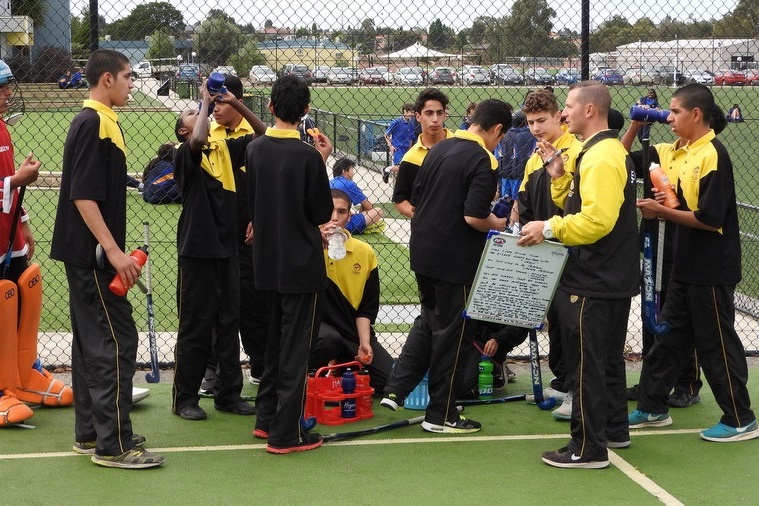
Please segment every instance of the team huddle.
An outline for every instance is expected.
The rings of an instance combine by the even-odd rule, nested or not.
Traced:
[[[286,75],[273,83],[269,108],[274,120],[268,127],[242,103],[242,83],[228,75],[227,88],[212,94],[204,84],[199,87],[201,107],[181,113],[175,127],[174,175],[183,205],[178,224],[177,337],[171,412],[185,420],[198,421],[208,417],[199,404],[202,392],[213,397],[215,410],[256,417],[252,436],[266,440],[266,452],[284,454],[318,448],[324,440],[304,419],[307,374],[313,368],[355,359],[367,366],[381,405],[396,411],[427,372],[430,399],[421,428],[432,433],[469,433],[481,430],[481,423],[461,415],[454,402],[471,395],[481,353],[493,359],[497,379],[507,380],[506,355],[526,338],[529,330],[468,320],[462,316],[489,231],[519,231],[518,246],[529,247],[551,239],[569,247],[568,259],[546,318],[549,324],[549,366],[555,376],[545,394],[564,401],[553,416],[570,420],[570,441],[561,448],[541,455],[545,464],[565,468],[601,468],[609,466],[608,449],[631,446],[630,429],[670,425],[669,399],[692,349],[723,413],[720,422],[699,434],[709,441],[730,442],[759,437],[746,386],[748,372],[744,350],[734,327],[734,290],[741,277],[741,257],[732,163],[716,135],[715,117],[723,118],[708,87],[691,83],[673,93],[668,121],[678,140],[630,153],[635,136],[645,124],[633,121],[621,141],[607,86],[594,81],[572,84],[563,109],[550,89],[528,93],[517,114],[502,100],[488,99],[476,104],[465,126],[454,133],[444,127],[449,99],[435,87],[423,90],[408,111],[422,131],[404,138],[394,126],[387,138],[395,154],[393,203],[411,221],[410,262],[422,305],[396,362],[378,342],[373,326],[379,309],[380,276],[375,251],[349,233],[357,215],[365,229],[383,217],[372,205],[352,216],[353,192],[329,183],[327,167],[333,148],[326,135],[312,128],[307,144],[298,129],[309,110],[310,90],[301,78]],[[22,300],[0,306],[4,318],[18,315],[18,330],[0,340],[0,425],[20,423],[32,415],[24,396],[34,381],[46,383],[50,405],[75,405],[75,452],[91,454],[93,463],[109,467],[144,468],[163,465],[164,457],[146,449],[146,437],[133,431],[130,415],[138,338],[129,300],[108,290],[115,273],[127,287],[139,281],[141,267],[126,252],[126,144],[114,109],[124,105],[133,86],[128,58],[113,50],[96,50],[86,65],[90,96],[72,122],[64,147],[61,189],[50,256],[64,264],[68,282],[72,330],[73,392],[43,369],[28,348],[35,346],[41,301],[28,280],[40,271],[32,264],[33,238],[17,190],[35,181],[41,164],[30,154],[15,171],[12,156],[0,159],[3,210],[0,235],[12,234],[1,288],[20,291]],[[668,333],[659,330],[646,353],[634,411],[630,414],[623,353],[632,298],[639,293],[641,281],[638,209],[645,220],[669,223],[671,261],[661,320],[669,323]],[[518,122],[531,145],[524,172],[507,185],[499,177],[497,154],[509,129]],[[259,384],[255,407],[242,399],[238,336],[251,360],[251,379]],[[675,187],[680,206],[667,208],[663,188],[654,188],[643,162],[656,161]],[[342,159],[333,173],[350,188],[355,167]],[[510,212],[493,214],[493,203],[507,187]],[[338,258],[327,247],[334,234],[343,234],[345,252]],[[639,175],[648,187],[647,198],[636,199],[635,181]],[[12,145],[4,122],[0,122],[0,143]],[[0,96],[11,97],[0,65]],[[104,252],[105,262],[98,264],[97,248]]]

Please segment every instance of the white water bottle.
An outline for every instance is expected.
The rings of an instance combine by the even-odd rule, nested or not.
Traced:
[[[331,260],[339,260],[345,257],[346,255],[345,243],[347,239],[347,236],[343,230],[339,227],[335,227],[329,238],[328,247],[328,255]]]

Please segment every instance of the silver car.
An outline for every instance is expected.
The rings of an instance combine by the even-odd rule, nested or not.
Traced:
[[[249,73],[249,79],[250,83],[255,85],[260,84],[264,85],[273,83],[276,81],[277,77],[273,70],[267,66],[263,65],[258,65],[252,67]]]
[[[407,85],[419,85],[423,84],[423,79],[422,75],[417,72],[418,71],[411,67],[403,67],[398,70],[394,76],[394,81],[396,84]]]
[[[688,83],[698,83],[706,85],[714,85],[714,77],[705,71],[701,70],[687,70],[684,72],[685,82]]]

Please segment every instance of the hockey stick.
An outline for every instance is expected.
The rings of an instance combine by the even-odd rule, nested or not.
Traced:
[[[669,326],[666,322],[658,323],[658,300],[661,289],[661,279],[662,273],[665,225],[663,221],[658,222],[659,230],[658,235],[656,277],[658,284],[654,283],[654,274],[652,237],[649,220],[643,220],[644,234],[643,257],[643,278],[644,292],[643,296],[644,312],[644,324],[649,331],[657,335],[664,334],[669,331]],[[643,163],[644,170],[648,170],[649,160],[649,139],[644,137],[641,141],[643,148]],[[655,296],[655,288],[657,293]]]
[[[519,395],[515,395],[503,397],[487,399],[464,399],[456,401],[456,405],[466,406],[483,405],[495,404],[511,402],[525,400],[525,394],[521,394]]]
[[[151,261],[149,254],[145,265],[146,269],[146,298],[148,322],[149,347],[150,351],[151,371],[145,375],[147,383],[158,383],[160,380],[160,373],[154,321],[154,315],[152,295]],[[150,251],[150,243],[149,222],[143,221],[144,243],[148,252]]]
[[[377,426],[365,429],[347,432],[326,434],[322,436],[323,441],[339,441],[353,438],[377,433],[408,426],[423,423],[425,416],[421,414],[421,416]],[[463,407],[457,406],[459,412],[463,411]]]
[[[0,279],[5,279],[11,262],[11,258],[13,250],[13,245],[22,208],[22,204],[26,187],[22,186],[19,190],[18,196],[18,200],[16,208],[14,211],[13,220],[11,224],[8,247],[6,253],[5,260],[3,264],[2,275]]]
[[[549,410],[556,406],[556,399],[552,397],[545,399],[543,395],[542,376],[540,368],[539,350],[537,338],[537,332],[534,328],[529,331],[530,364],[534,396],[536,405],[542,410]]]

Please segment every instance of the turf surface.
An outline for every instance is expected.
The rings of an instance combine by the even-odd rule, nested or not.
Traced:
[[[673,425],[667,428],[632,432],[633,447],[612,452],[616,464],[604,470],[565,470],[552,468],[540,462],[540,452],[559,448],[567,442],[568,424],[552,420],[550,413],[523,402],[466,408],[467,415],[483,423],[483,431],[467,436],[437,436],[424,433],[418,425],[340,443],[327,443],[316,451],[279,457],[265,453],[262,442],[251,437],[254,419],[214,411],[211,400],[200,401],[210,416],[206,422],[186,422],[170,413],[170,383],[150,384],[151,396],[134,408],[132,418],[137,431],[147,436],[149,447],[166,455],[166,464],[157,470],[127,471],[101,468],[71,451],[73,409],[39,409],[30,421],[38,427],[34,430],[14,428],[0,430],[0,466],[3,470],[2,504],[202,504],[230,502],[276,504],[469,504],[486,503],[527,504],[658,504],[657,493],[669,504],[733,504],[753,502],[759,493],[759,440],[730,444],[702,442],[696,431],[717,422],[719,411],[706,386],[702,402],[687,409],[672,409]],[[336,427],[317,426],[322,433],[352,430],[419,416],[420,411],[391,412],[375,404],[374,419]],[[508,385],[503,395],[529,392],[529,374],[519,373],[516,382]],[[759,389],[759,376],[752,374],[749,389]],[[253,393],[254,389],[246,384],[243,394]],[[630,385],[636,378],[635,372],[627,377]]]

